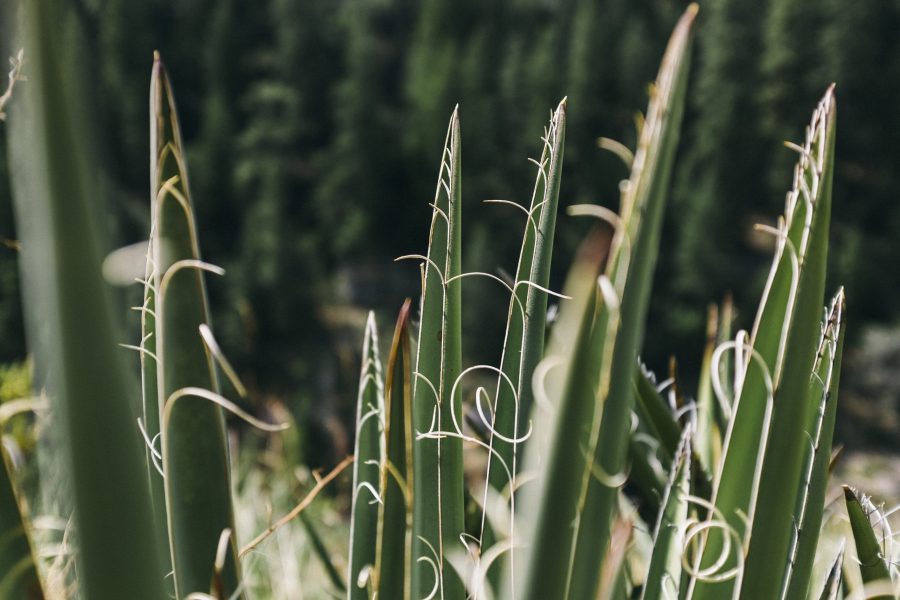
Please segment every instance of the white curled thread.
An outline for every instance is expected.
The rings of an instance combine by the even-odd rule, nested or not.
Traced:
[[[548,213],[542,209],[549,203],[549,196],[553,191],[549,186],[548,168],[552,171],[557,160],[554,147],[559,141],[559,125],[565,101],[563,100],[555,111],[551,112],[549,126],[544,129],[542,154],[540,161],[528,158],[538,168],[526,222],[525,240],[529,240],[529,234],[533,235],[535,248],[539,244],[542,233],[539,223],[544,223]],[[491,423],[487,423],[480,401],[482,395],[476,391],[476,402],[480,417],[490,432],[488,449],[489,457],[485,480],[490,480],[492,464],[497,457],[506,472],[510,490],[516,488],[515,477],[517,471],[519,443],[531,435],[531,427],[521,440],[515,437],[519,431],[520,405],[517,386],[508,380],[514,404],[513,425],[513,438],[508,438],[500,435],[495,426],[496,410],[492,413]],[[555,293],[531,280],[534,275],[534,263],[526,279],[518,280],[518,275],[523,269],[523,253],[520,253],[517,269],[517,278],[511,290],[511,295],[509,312],[511,318],[513,310],[518,310],[522,325],[520,350],[525,341],[524,337],[528,320],[526,308],[519,297],[519,286],[529,286],[525,296],[526,306],[535,291],[567,299],[564,295]],[[511,473],[505,462],[494,450],[495,435],[497,440],[503,440],[512,445],[512,464]],[[510,332],[507,327],[503,346],[504,350],[500,363],[505,365],[507,344]],[[500,399],[503,382],[498,378],[495,398]],[[520,380],[522,376],[522,361],[526,357],[522,353],[518,359]],[[515,562],[510,559],[510,576],[515,579]],[[480,535],[483,540],[485,528],[485,517],[483,514]],[[514,494],[510,491],[511,514],[514,514]],[[514,535],[514,525],[511,518],[510,535]],[[477,600],[480,591],[476,589],[472,600]],[[498,372],[505,378],[504,373]]]
[[[433,209],[429,237],[430,249],[439,218],[443,219],[447,228],[445,253],[448,261],[452,258],[451,245],[454,238],[454,223],[450,220],[448,214],[436,206],[443,192],[446,196],[448,212],[453,213],[454,201],[451,187],[453,174],[452,166],[453,156],[451,145],[453,129],[458,106],[447,130],[434,201],[431,205]],[[394,260],[416,259],[422,261],[420,268],[422,287],[420,310],[424,310],[426,300],[429,296],[427,269],[434,268],[441,290],[441,316],[442,328],[447,318],[447,284],[444,270],[450,268],[450,264],[445,264],[443,269],[428,256],[418,255],[405,255]],[[443,578],[443,562],[444,548],[442,514],[439,508],[437,512],[438,528],[438,546],[437,550],[425,539],[419,536],[417,540],[428,545],[437,560],[424,556],[417,557],[416,562],[430,563],[435,571],[435,588],[427,598],[432,598],[442,586]],[[413,371],[413,398],[418,394],[418,384],[423,381],[427,382],[435,397],[435,412],[432,419],[439,419],[439,412],[441,408],[441,398],[434,385],[427,378],[419,372],[419,359],[421,355],[417,353],[416,364]],[[437,447],[438,462],[437,469],[437,506],[440,507],[442,502],[441,475],[441,455],[442,445],[438,442]],[[438,385],[442,390],[445,370],[441,359],[439,369],[439,378]],[[441,338],[441,356],[444,355],[445,338]],[[419,327],[419,347],[421,347],[423,328]]]
[[[531,209],[527,209],[519,203],[507,200],[497,199],[488,199],[483,201],[484,203],[504,205],[513,207],[521,211],[526,215],[527,225],[536,236],[539,229],[537,223],[534,219],[534,214],[545,205],[548,204],[546,200],[540,202],[532,205]]]
[[[464,434],[461,427],[459,419],[451,402],[450,413],[454,431],[443,431],[435,428],[439,420],[439,405],[435,405],[430,428],[427,432],[416,432],[417,439],[441,439],[449,437],[456,438],[474,444],[487,450],[490,457],[498,461],[505,473],[511,490],[515,485],[515,474],[497,450],[493,446],[475,437]],[[519,438],[510,438],[501,434],[494,429],[493,421],[486,418],[481,400],[482,397],[487,395],[483,388],[477,388],[476,393],[476,407],[483,424],[491,435],[513,444],[520,444],[527,440],[532,434],[532,428],[530,422],[527,433]],[[512,382],[502,370],[489,365],[476,365],[467,368],[457,377],[451,389],[451,398],[456,397],[459,384],[468,373],[478,370],[487,370],[496,373],[509,387],[512,393],[518,410],[518,395]],[[515,495],[510,492],[510,520],[509,527],[512,536],[515,530],[514,516],[515,512]],[[437,391],[431,383],[422,374],[416,373],[417,377],[426,382],[437,399]],[[483,513],[481,526],[482,536],[485,522],[485,516]],[[488,501],[485,494],[484,502]]]
[[[209,326],[205,323],[201,323],[198,328],[201,337],[207,350],[218,364],[241,398],[247,397],[247,391],[231,364],[227,359],[217,342]]]
[[[151,440],[146,430],[145,426],[139,417],[137,420],[138,427],[145,444],[149,450],[151,459],[154,466],[161,476],[165,479],[165,474],[161,463],[162,459],[161,451],[156,448],[157,442],[161,441],[161,432],[156,433]]]
[[[756,362],[761,372],[766,390],[766,402],[752,483],[749,502],[750,512],[746,519],[746,531],[748,535],[753,521],[762,467],[763,458],[767,447],[768,433],[774,401],[774,393],[772,377],[763,359],[756,350],[747,344],[736,341],[725,342],[717,350],[723,350],[734,347],[737,355],[746,355],[752,361]],[[735,401],[729,421],[722,452],[724,458],[720,463],[714,479],[714,493],[712,505],[716,503],[719,485],[722,478],[727,459],[734,427],[742,399],[743,379],[735,384]],[[703,556],[706,538],[701,538],[698,554],[700,560]],[[721,512],[715,508],[715,514],[721,516]],[[724,536],[725,543],[730,543],[727,536]],[[738,553],[742,564],[743,558],[742,553]],[[702,530],[711,529],[710,525],[702,528]]]
[[[484,277],[499,282],[511,295],[511,300],[518,311],[523,321],[525,320],[526,310],[518,296],[517,291],[519,286],[526,286],[549,295],[569,300],[568,296],[558,293],[529,280],[516,281],[515,285],[511,287],[499,277],[488,273],[480,272],[463,273],[446,279],[440,266],[426,256],[415,254],[400,256],[396,260],[414,259],[423,261],[436,272],[444,289],[452,282],[466,277],[477,276]],[[451,406],[451,416],[456,432],[440,432],[434,430],[434,424],[440,418],[438,413],[433,414],[432,425],[426,435],[432,437],[450,436],[473,441],[483,446],[483,443],[462,433],[457,416]],[[494,435],[515,445],[519,444],[530,435],[530,431],[522,439],[509,438],[505,439],[495,430],[492,419],[489,423],[480,402],[481,396],[478,396],[478,407],[481,418],[491,435],[491,441]],[[534,219],[534,212],[546,204],[546,200],[536,204],[527,212],[530,226],[535,227],[535,234],[538,233]],[[431,390],[437,401],[439,395],[433,383],[416,371],[416,382],[425,381]],[[433,204],[432,206],[438,215],[445,219],[449,225],[446,214]],[[492,445],[487,447],[490,456],[500,459],[499,455],[494,451]],[[454,383],[453,389],[454,393],[450,397],[455,397],[455,392],[461,376],[472,369],[467,369]],[[509,468],[501,458],[502,465],[513,485]],[[518,411],[518,401],[515,387],[508,381],[515,398],[516,406]],[[449,189],[444,183],[439,189],[443,188],[449,197]],[[441,183],[443,184],[443,169],[446,165],[442,169]],[[501,372],[497,369],[497,372],[505,377]],[[542,169],[545,165],[539,165]]]
[[[431,543],[423,537],[419,536],[418,539],[427,546],[433,557],[421,556],[416,559],[416,562],[424,562],[432,567],[435,581],[432,589],[422,600],[432,600],[437,597],[442,581],[442,569],[439,555]]]
[[[634,154],[625,144],[613,139],[605,137],[600,137],[597,141],[598,147],[608,151],[620,158],[627,168],[631,169],[634,159]]]
[[[734,590],[740,590],[739,579],[743,571],[744,561],[741,539],[735,528],[730,525],[714,504],[701,497],[690,495],[685,498],[689,502],[705,507],[711,516],[702,522],[689,517],[684,537],[684,549],[682,553],[682,567],[691,579],[686,597],[691,597],[696,581],[713,582],[723,582],[738,577]],[[705,546],[704,540],[711,529],[719,529],[723,531],[723,540],[722,549],[711,565],[705,568],[700,568]],[[734,552],[737,562],[735,566],[725,571],[721,571],[732,552],[732,544],[736,547]],[[689,559],[690,547],[698,536],[700,541],[692,563]]]
[[[573,216],[588,216],[598,218],[611,226],[614,232],[613,250],[612,254],[614,258],[608,262],[612,269],[607,269],[607,275],[611,274],[616,278],[613,282],[615,290],[624,290],[630,265],[632,242],[623,218],[613,211],[598,205],[573,205],[568,208],[568,213]]]
[[[380,493],[371,483],[365,481],[363,482],[355,482],[355,488],[353,498],[354,506],[358,496],[364,489],[369,491],[374,498],[367,503],[372,504],[382,504],[383,502]],[[380,410],[376,407],[370,406],[370,409],[359,419],[358,423],[357,432],[361,431],[366,422],[371,419],[378,421],[378,425],[382,425]],[[377,467],[379,470],[381,466],[377,460],[370,460],[361,464]],[[351,535],[351,545],[353,538]]]
[[[183,259],[175,262],[166,270],[162,278],[159,288],[159,296],[163,301],[172,278],[179,270],[191,268],[221,276],[225,274],[225,270],[218,266],[195,259]],[[162,305],[162,302],[157,303]]]
[[[177,390],[168,396],[164,411],[164,423],[168,423],[174,405],[176,401],[186,397],[193,397],[209,401],[230,412],[250,425],[266,432],[276,432],[285,430],[290,426],[286,423],[272,424],[257,419],[223,396],[204,388],[188,386]],[[164,435],[163,440],[165,446],[166,439]]]

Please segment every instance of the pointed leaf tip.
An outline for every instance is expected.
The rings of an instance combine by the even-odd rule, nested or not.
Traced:
[[[408,316],[412,302],[411,298],[407,297],[404,301],[401,309],[401,313],[404,317],[404,318],[408,317]]]
[[[851,486],[843,485],[842,487],[844,492],[845,500],[850,501],[857,501],[856,495]]]

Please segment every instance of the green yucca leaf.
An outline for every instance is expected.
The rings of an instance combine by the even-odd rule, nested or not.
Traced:
[[[721,436],[718,424],[715,392],[712,380],[713,368],[713,357],[717,343],[717,335],[719,328],[719,311],[717,305],[710,305],[707,326],[707,339],[704,351],[699,379],[696,404],[697,414],[697,426],[693,438],[693,442],[699,461],[707,472],[713,472],[713,465],[717,463],[721,450]]]
[[[210,590],[220,537],[225,530],[235,531],[231,491],[230,472],[223,410],[217,405],[192,393],[178,397],[182,390],[199,389],[219,393],[218,377],[209,351],[198,331],[200,325],[208,325],[209,320],[203,270],[211,268],[201,262],[187,175],[184,152],[173,94],[163,65],[157,54],[154,61],[150,98],[151,164],[153,235],[156,297],[156,348],[159,396],[162,409],[162,450],[172,558],[177,597]],[[232,534],[220,578],[226,595],[231,596],[238,588],[240,579],[235,538]]]
[[[811,403],[807,402],[810,378],[819,346],[821,307],[823,303],[830,217],[836,111],[833,89],[829,89],[815,112],[809,129],[810,138],[796,170],[797,190],[793,195],[798,205],[811,204],[812,215],[805,215],[809,207],[800,211],[809,227],[796,221],[790,224],[789,237],[798,229],[796,248],[805,248],[791,316],[784,322],[790,324],[782,367],[775,369],[775,396],[755,507],[751,516],[751,536],[741,588],[741,598],[746,600],[775,597],[782,591],[791,553],[791,540],[797,520],[795,511],[802,475],[804,450],[808,447],[809,434],[805,431],[811,415],[818,407],[818,397]]]
[[[681,435],[681,429],[668,405],[639,364],[634,368],[633,383],[635,402],[635,411],[639,421],[659,443],[669,461],[675,456]],[[664,467],[668,469],[668,462]]]
[[[543,150],[538,165],[538,172],[532,199],[528,210],[516,277],[510,302],[501,366],[502,376],[498,378],[490,434],[487,474],[488,485],[502,494],[515,487],[515,479],[522,460],[520,439],[526,434],[533,398],[531,383],[535,367],[543,355],[546,335],[547,288],[549,279],[563,161],[566,121],[566,101],[562,100],[553,113],[545,133]],[[482,549],[490,548],[497,541],[494,533],[484,519],[481,534]],[[496,586],[502,569],[499,560],[489,572],[492,583]],[[487,503],[487,489],[482,503]]]
[[[629,485],[641,498],[638,507],[642,517],[648,522],[656,522],[661,499],[665,493],[667,478],[666,474],[670,469],[679,442],[680,428],[671,411],[640,364],[636,364],[633,384],[635,399],[634,414],[636,418],[634,431],[629,442]],[[674,441],[670,438],[674,434]]]
[[[377,529],[379,505],[382,501],[379,490],[384,453],[383,425],[384,421],[384,387],[381,361],[378,352],[378,340],[374,315],[370,312],[367,320],[363,348],[363,362],[361,371],[356,414],[356,433],[351,520],[348,598],[369,599],[365,588],[357,585],[362,570],[374,568],[375,562]]]
[[[587,449],[591,462],[580,507],[580,520],[576,529],[572,568],[568,586],[570,598],[594,597],[604,552],[597,552],[598,541],[603,548],[609,535],[618,489],[614,482],[624,472],[633,399],[632,382],[634,365],[643,339],[644,326],[661,232],[662,220],[684,107],[694,21],[698,8],[693,3],[682,16],[671,37],[653,91],[632,167],[632,173],[622,197],[621,222],[614,240],[607,274],[621,309],[617,327],[608,333],[615,336],[607,385],[601,383],[599,392],[603,400],[599,431],[594,428]]]
[[[5,448],[0,444],[0,501],[0,598],[21,598],[25,600],[34,600],[43,599],[44,595],[32,550],[27,533],[27,526],[16,495],[12,479],[13,469]]]
[[[75,94],[77,80],[63,58],[57,4],[48,0],[37,0],[22,4],[25,14],[25,49],[28,84],[9,110],[11,169],[18,233],[22,242],[23,277],[26,317],[38,371],[52,375],[47,385],[56,419],[63,429],[61,457],[71,475],[74,528],[79,532],[76,557],[81,596],[87,600],[139,599],[156,600],[164,596],[139,435],[136,428],[137,389],[128,385],[109,308],[108,290],[101,276],[101,253],[95,225],[101,221],[85,163],[87,143],[79,128],[88,120],[80,110],[85,97]]]
[[[510,303],[501,369],[505,376],[498,381],[492,430],[507,438],[516,439],[523,435],[532,402],[531,380],[535,367],[543,355],[545,338],[547,297],[545,290],[548,284],[561,178],[565,135],[565,99],[554,112],[547,130],[542,154],[539,163],[537,180],[528,212],[514,288]],[[520,444],[511,443],[491,435],[492,452],[489,459],[488,478],[495,490],[502,490],[510,485],[508,474],[496,461],[502,460],[510,471],[516,468],[515,451]],[[514,391],[506,381],[512,382],[516,387]]]
[[[875,515],[880,519],[884,518],[872,505],[870,500],[848,486],[843,486],[846,506],[856,548],[862,580],[868,589],[871,583],[873,587],[883,587],[890,589],[891,579],[883,548],[870,519],[871,515]],[[865,596],[874,600],[888,600],[895,597],[890,592],[874,596]]]
[[[563,304],[557,328],[566,329],[565,337],[573,340],[571,349],[562,354],[554,354],[558,349],[552,343],[547,361],[562,363],[555,369],[562,369],[561,383],[553,385],[552,394],[560,393],[558,410],[550,415],[536,415],[533,438],[528,445],[525,466],[528,473],[540,463],[537,482],[525,484],[521,492],[522,502],[517,504],[513,551],[506,563],[501,597],[542,598],[552,597],[564,588],[568,571],[572,534],[569,524],[577,518],[576,505],[582,478],[574,476],[584,470],[583,431],[594,417],[595,377],[591,375],[602,347],[599,331],[602,327],[592,327],[598,303],[597,275],[600,268],[597,253],[582,252],[574,264],[565,289],[571,300]]]
[[[596,597],[604,551],[606,546],[629,439],[634,370],[656,252],[666,187],[676,144],[686,77],[686,56],[696,6],[692,5],[677,27],[664,59],[633,166],[633,175],[623,195],[623,218],[618,222],[606,273],[598,281],[596,256],[585,255],[575,262],[566,289],[572,300],[565,304],[557,326],[563,336],[552,335],[545,364],[563,374],[547,380],[542,390],[557,412],[535,417],[534,440],[529,443],[526,467],[539,464],[538,483],[525,488],[517,519],[519,559],[514,553],[507,568],[511,578],[504,581],[505,597],[516,596],[531,599],[558,597]],[[603,408],[617,404],[599,420],[599,400],[610,392]],[[593,460],[599,439],[603,439],[603,457]],[[602,479],[601,492],[593,484]]]
[[[641,430],[639,425],[638,429],[629,441],[629,463],[630,467],[628,481],[630,491],[640,498],[637,502],[639,511],[643,519],[649,522],[655,521],[658,515],[659,503],[665,492],[665,477],[658,444],[649,434]]]
[[[747,523],[764,504],[766,514],[779,513],[780,533],[772,522],[759,521],[760,535],[755,544],[774,542],[770,559],[765,551],[752,560],[755,575],[748,580],[748,591],[758,585],[774,586],[775,591],[754,590],[758,598],[780,594],[783,576],[773,576],[773,570],[783,574],[787,570],[791,522],[800,481],[802,446],[808,438],[803,429],[807,422],[807,393],[817,346],[822,301],[824,294],[824,267],[830,211],[830,181],[833,156],[834,108],[833,96],[830,89],[814,114],[795,174],[794,186],[788,196],[779,229],[778,246],[749,345],[741,332],[734,343],[743,365],[743,378],[735,395],[714,489],[714,503],[725,528],[711,529],[702,549],[700,567],[706,569],[716,562],[725,547],[725,535],[745,539]],[[700,600],[729,597],[736,581],[732,578],[719,581],[701,577],[693,582],[695,599]],[[732,543],[732,552],[720,565],[719,574],[736,569],[737,560]],[[772,457],[766,470],[761,449],[765,448]],[[779,451],[771,455],[775,437],[779,439]],[[758,493],[765,488],[779,493]],[[789,400],[779,403],[779,396]]]
[[[810,436],[811,446],[808,450],[806,471],[796,513],[799,524],[786,599],[807,598],[824,509],[826,486],[828,479],[838,394],[843,343],[845,334],[844,319],[846,312],[844,294],[842,288],[833,299],[824,324],[815,366],[809,384],[809,403],[818,407],[807,427]]]
[[[381,493],[382,502],[379,508],[375,585],[378,598],[404,600],[410,600],[411,583],[413,487],[414,489],[411,357],[409,326],[411,300],[407,299],[403,305],[398,317],[388,360],[385,405],[385,423],[386,457],[382,469],[379,489]],[[359,583],[351,581],[351,586]]]
[[[661,508],[654,532],[653,546],[648,573],[641,596],[645,600],[679,598],[682,569],[682,557],[688,513],[691,475],[691,452],[690,427],[684,434],[671,469],[669,480],[661,504]]]
[[[455,385],[461,372],[461,161],[459,116],[456,108],[451,118],[442,156],[429,238],[428,254],[422,266],[423,287],[420,312],[421,319],[413,384],[413,416],[415,425],[414,458],[413,564],[412,597],[417,598],[428,596],[436,589],[445,600],[453,600],[464,597],[463,585],[446,560],[446,555],[462,548],[458,537],[464,530],[464,505],[461,427],[462,423],[461,392]]]
[[[842,570],[844,555],[844,550],[842,546],[826,576],[822,592],[819,597],[820,600],[839,600],[840,596],[842,580]]]

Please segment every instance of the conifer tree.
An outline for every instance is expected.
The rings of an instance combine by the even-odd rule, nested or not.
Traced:
[[[708,302],[718,302],[726,291],[733,290],[738,307],[758,296],[758,289],[752,283],[765,259],[747,247],[747,239],[765,188],[760,177],[769,149],[763,145],[758,128],[758,106],[751,92],[759,86],[760,74],[757,54],[762,40],[761,14],[765,4],[754,0],[713,0],[704,4],[699,16],[694,79],[689,98],[687,125],[675,179],[674,207],[667,230],[674,236],[675,256],[661,256],[660,268],[670,292],[664,306],[657,301],[650,318],[675,339],[702,342],[704,308]]]

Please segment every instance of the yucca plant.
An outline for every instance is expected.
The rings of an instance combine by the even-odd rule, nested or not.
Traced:
[[[83,598],[239,598],[247,595],[241,561],[277,529],[299,515],[335,589],[352,599],[493,598],[845,598],[897,593],[888,519],[863,496],[846,487],[844,513],[826,500],[846,313],[843,290],[823,310],[836,118],[834,90],[826,91],[799,146],[793,185],[777,227],[763,228],[776,239],[773,263],[753,328],[733,335],[729,304],[712,313],[696,401],[677,380],[660,384],[638,363],[684,104],[696,7],[688,8],[669,41],[633,151],[610,142],[630,168],[617,213],[595,205],[569,207],[570,214],[600,220],[581,246],[560,294],[548,289],[564,162],[567,102],[559,103],[545,128],[532,198],[528,206],[502,201],[523,215],[522,243],[514,279],[462,270],[462,117],[458,107],[451,116],[442,153],[426,252],[400,257],[419,262],[423,290],[416,311],[408,300],[401,309],[384,364],[373,315],[366,322],[357,406],[355,455],[318,480],[307,498],[244,546],[238,545],[224,409],[265,430],[279,430],[244,413],[229,397],[246,393],[215,339],[208,314],[204,276],[223,271],[202,260],[174,96],[159,55],[155,57],[150,87],[151,221],[140,318],[141,393],[123,376],[102,280],[73,87],[66,82],[53,34],[50,2],[39,0],[26,5],[27,97],[10,108],[17,209],[22,244],[30,335],[55,409],[62,417],[74,502],[79,586]],[[469,277],[491,278],[509,292],[508,317],[500,365],[464,365],[461,289]],[[350,462],[353,466],[350,542],[345,582],[303,509]],[[15,533],[0,540],[0,589],[18,598],[40,578],[11,485],[0,477],[0,527]],[[484,476],[464,477],[463,449],[484,454]],[[547,320],[550,297],[561,306],[556,321]],[[834,525],[834,514],[846,514],[850,528]]]
[[[442,159],[427,254],[402,257],[421,260],[423,289],[415,364],[402,375],[396,350],[387,369],[394,381],[413,381],[403,396],[396,385],[388,385],[382,447],[370,442],[365,463],[382,465],[382,489],[374,500],[382,504],[378,538],[351,540],[356,553],[361,545],[398,548],[389,576],[380,560],[350,573],[348,597],[535,598],[816,597],[837,587],[840,562],[822,579],[813,579],[814,556],[831,551],[835,543],[819,544],[829,473],[845,315],[843,290],[838,292],[822,315],[836,115],[833,88],[816,108],[803,145],[789,144],[800,156],[779,227],[763,228],[777,240],[773,264],[753,330],[731,335],[730,304],[713,313],[696,402],[673,390],[671,404],[637,362],[684,100],[695,7],[690,7],[678,25],[668,47],[634,153],[612,143],[631,169],[617,214],[596,206],[570,206],[569,213],[599,217],[608,228],[587,240],[568,277],[559,318],[550,328],[546,319],[549,271],[564,153],[566,102],[557,107],[546,130],[532,204],[519,207],[526,221],[516,278],[509,284],[510,309],[501,365],[459,365],[459,282],[466,277],[492,274],[459,272],[460,117],[454,110]],[[459,441],[484,449],[488,466],[485,475],[461,495]],[[853,537],[878,564],[863,580],[890,588],[888,549],[875,550],[869,525]],[[472,371],[494,372],[497,382],[492,391],[476,386],[467,411],[458,397]],[[642,554],[633,538],[641,529],[653,531],[649,550]],[[406,310],[398,323],[394,349],[403,345],[409,327]],[[413,427],[397,419],[390,406],[402,406]],[[466,496],[480,508],[464,522]],[[387,522],[385,514],[408,515]],[[392,432],[406,426],[405,438]]]

